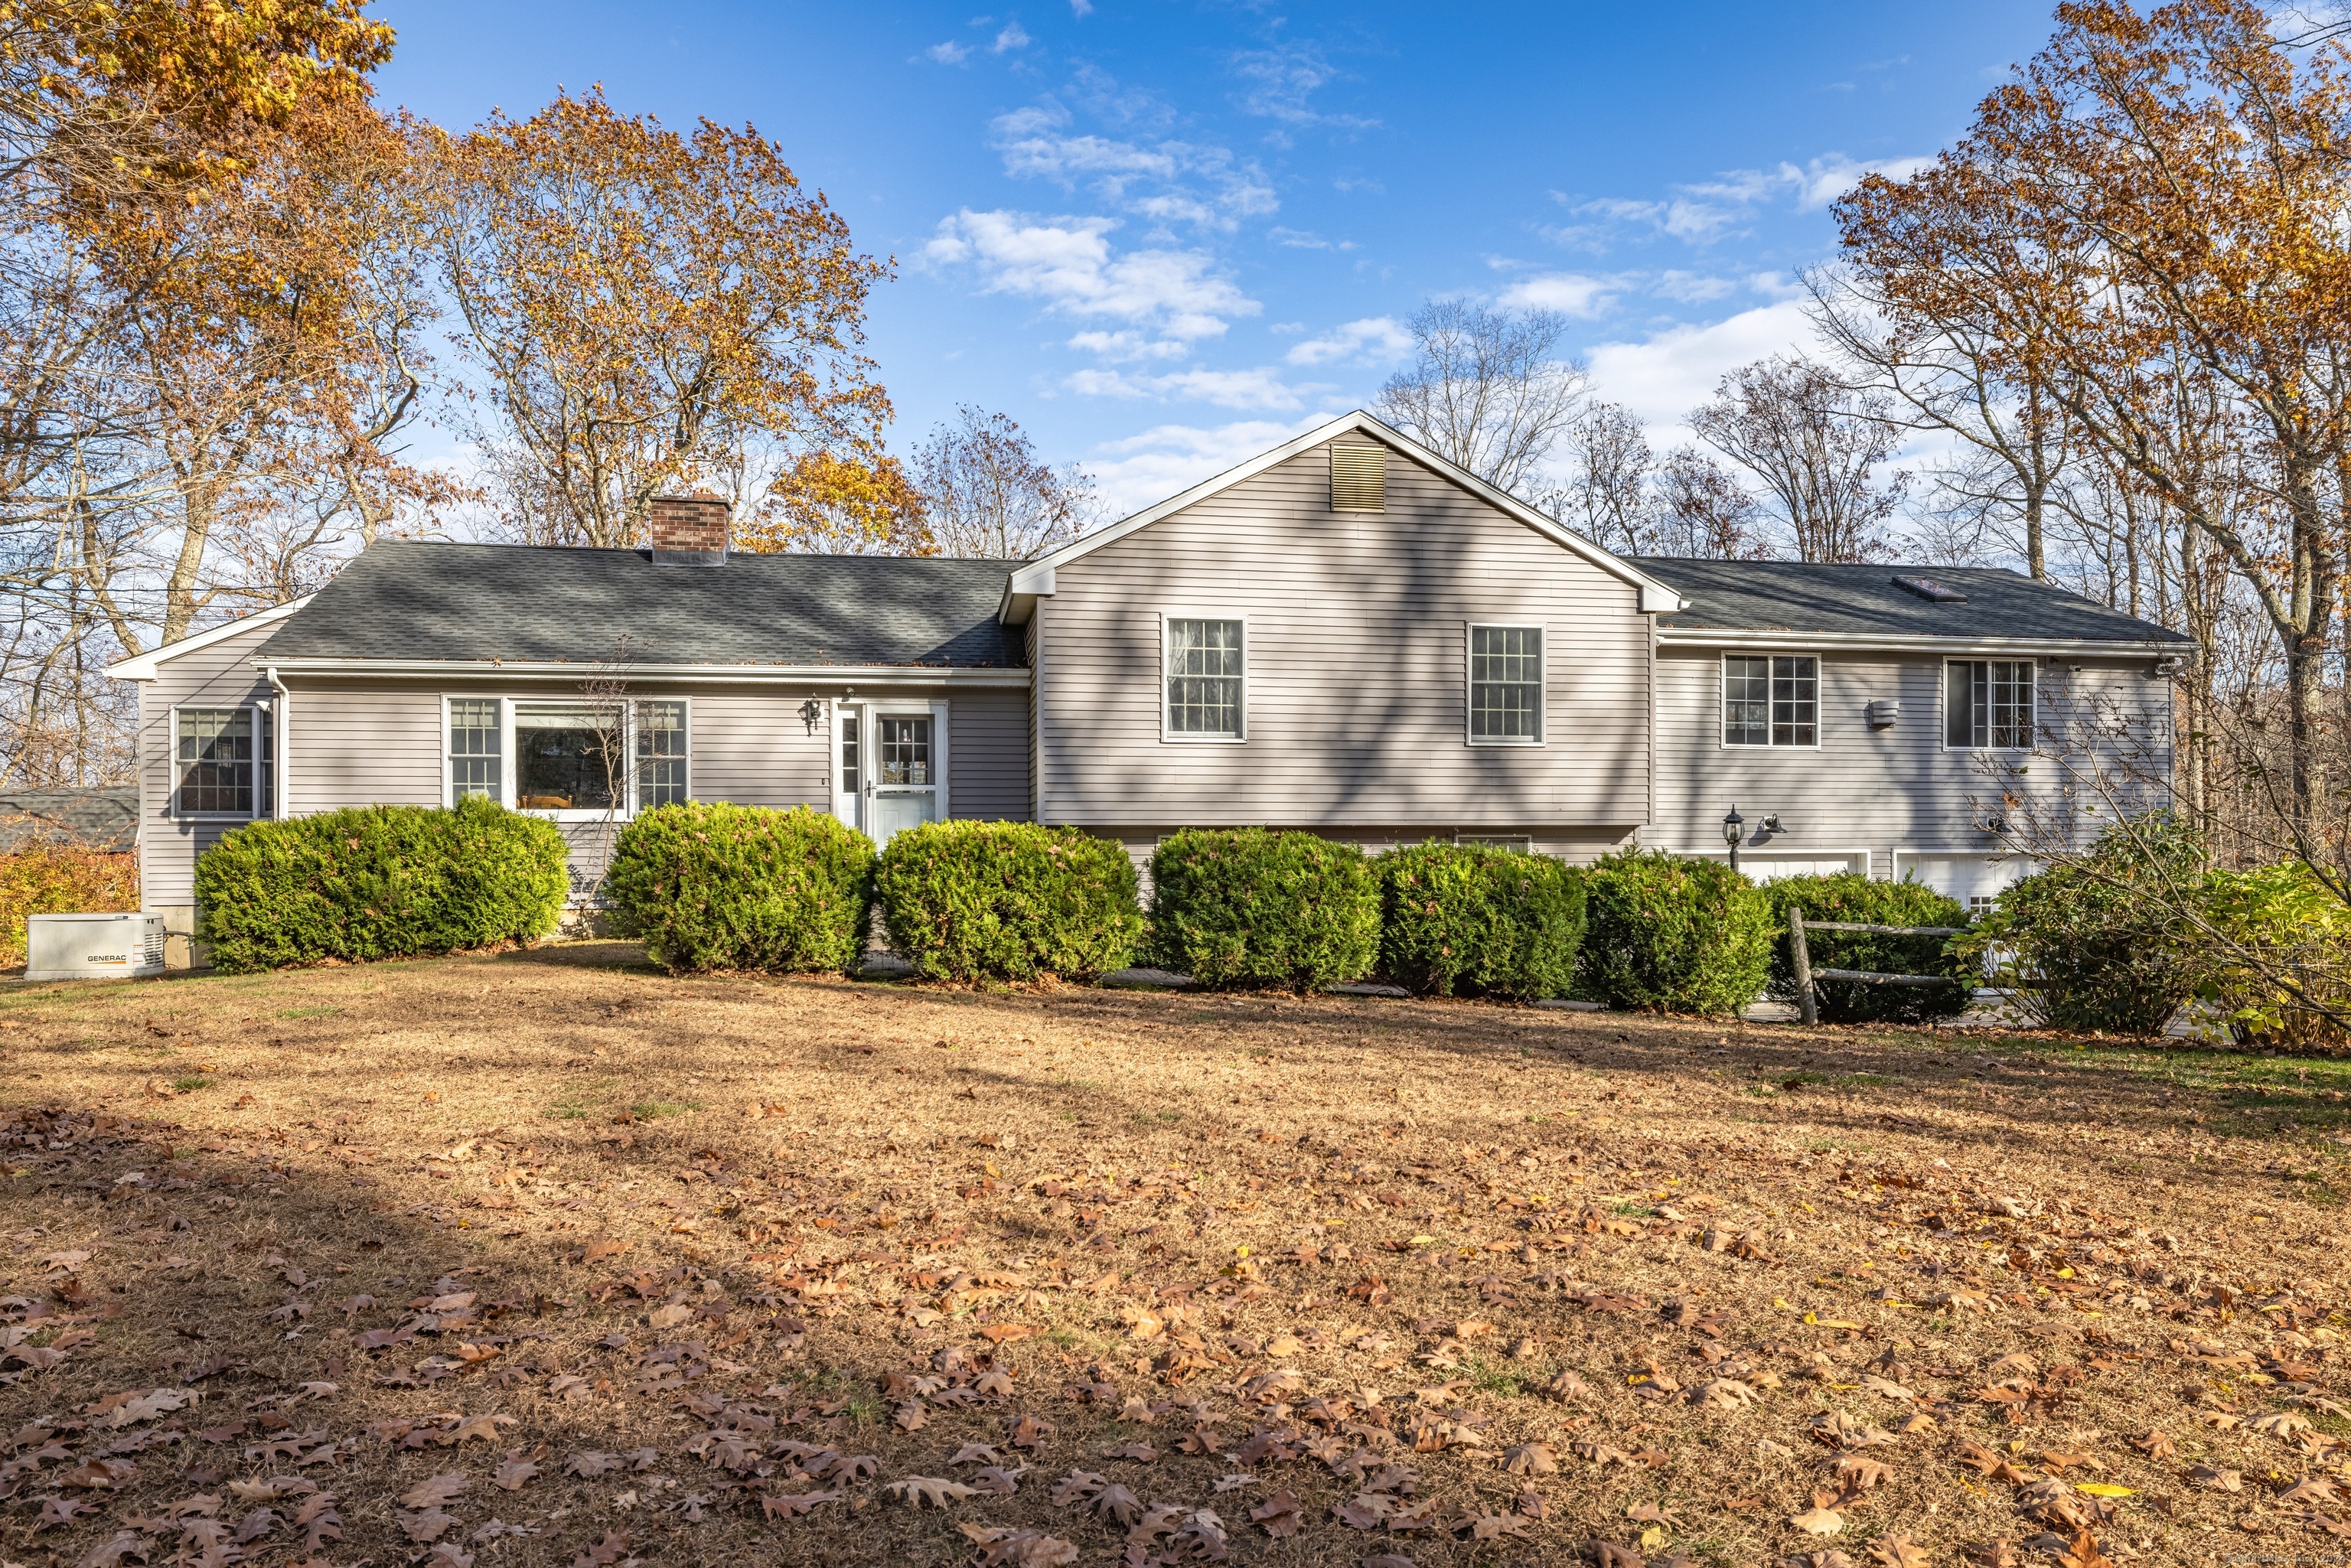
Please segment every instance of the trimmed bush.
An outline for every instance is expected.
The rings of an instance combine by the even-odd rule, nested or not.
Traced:
[[[1812,966],[1893,974],[1949,976],[1951,984],[1934,987],[1876,985],[1846,981],[1816,981],[1815,993],[1821,1019],[1837,1023],[1886,1022],[1917,1023],[1959,1015],[1969,1006],[1979,967],[1948,950],[1952,938],[1807,931],[1807,953]],[[1779,1000],[1797,999],[1788,925],[1788,911],[1800,905],[1806,919],[1881,925],[1966,928],[1967,910],[1956,901],[1916,882],[1876,882],[1856,872],[1784,877],[1764,884],[1776,928],[1768,993]]]
[[[569,890],[567,843],[554,824],[475,796],[452,810],[394,806],[359,807],[290,821],[256,822],[232,831],[197,860],[193,888],[214,964],[225,972],[249,972],[329,961],[360,962],[439,953],[528,940],[554,930]]]
[[[1371,971],[1378,957],[1381,912],[1378,876],[1360,849],[1305,832],[1249,828],[1235,830],[1183,829],[1164,841],[1154,856],[1153,947],[1157,961],[1209,987],[1280,985],[1302,990],[1356,980]]]
[[[1019,822],[950,821],[925,824],[894,834],[881,857],[875,881],[877,899],[892,946],[925,978],[1025,979],[1046,974],[1076,978],[1128,966],[1144,931],[1135,870],[1123,845],[1074,830]]]
[[[2011,884],[1959,946],[1971,956],[1993,956],[1997,983],[2012,988],[2016,1004],[2041,1024],[2065,1030],[2155,1034],[2212,978],[2216,957],[2182,915],[2208,896],[2205,845],[2193,829],[2165,813],[2155,813],[2107,830],[2078,862],[2053,866]]]
[[[603,885],[620,931],[643,939],[648,956],[674,974],[713,970],[840,971],[855,962],[865,945],[875,855],[865,835],[829,815],[799,806],[787,810],[712,802],[667,805],[639,816],[622,829]]]
[[[1586,871],[1587,920],[1580,988],[1613,1007],[1681,1013],[1731,1015],[1762,993],[1768,976],[1772,936],[1771,902],[1762,891],[1723,863],[1654,852],[1633,852],[1604,856]]]
[[[18,852],[0,855],[0,967],[20,967],[26,961],[27,918],[34,914],[134,912],[141,907],[137,857],[131,853],[98,851],[36,841]]]
[[[1585,894],[1579,874],[1552,857],[1487,847],[1432,842],[1398,848],[1377,859],[1382,892],[1382,969],[1389,980],[1416,993],[1448,996],[1459,991],[1524,1001],[1564,997],[1573,985],[1585,923]]]

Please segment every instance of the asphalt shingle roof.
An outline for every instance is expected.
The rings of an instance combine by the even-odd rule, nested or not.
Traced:
[[[1732,561],[1663,557],[1635,557],[1636,566],[1682,592],[1688,608],[1659,616],[1661,628],[1852,635],[1935,636],[1960,639],[2032,639],[2135,643],[2190,642],[2185,635],[2132,617],[2062,589],[2003,569],[1874,565],[1826,565],[1781,561]],[[1896,584],[1896,576],[1922,576],[1967,596],[1965,602],[1934,602]]]
[[[134,784],[107,787],[38,789],[12,789],[0,792],[0,853],[15,852],[37,842],[122,852],[135,848],[140,810],[139,788]]]
[[[1007,666],[1024,662],[1019,634],[996,621],[1010,563],[996,560],[737,553],[718,567],[653,561],[646,553],[628,550],[387,540],[372,545],[277,631],[266,644],[273,658],[705,664]]]

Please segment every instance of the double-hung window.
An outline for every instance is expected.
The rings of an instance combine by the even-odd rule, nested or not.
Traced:
[[[447,770],[451,805],[469,796],[484,796],[496,803],[505,801],[502,773],[503,724],[497,699],[451,699],[447,704]]]
[[[1957,749],[2029,749],[2033,743],[2035,723],[2034,665],[2031,660],[1957,660],[1948,662],[1945,708],[1947,747]]]
[[[1541,744],[1543,738],[1544,677],[1542,630],[1539,627],[1471,625],[1468,629],[1468,739],[1471,744]]]
[[[653,701],[636,705],[637,810],[643,810],[668,804],[684,804],[688,799],[686,734],[686,704],[677,701]]]
[[[1163,737],[1183,740],[1242,740],[1246,738],[1246,625],[1241,620],[1168,616],[1165,621]]]
[[[622,816],[690,799],[688,704],[682,700],[588,702],[573,698],[451,698],[445,701],[444,762],[450,804],[476,794],[517,809],[582,820],[615,812]]]
[[[181,707],[173,710],[174,817],[252,819],[269,815],[274,773],[268,709],[254,706],[214,708]]]
[[[1818,659],[1811,655],[1729,655],[1723,661],[1723,745],[1813,747],[1818,744]]]

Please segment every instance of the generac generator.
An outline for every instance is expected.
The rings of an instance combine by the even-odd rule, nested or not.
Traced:
[[[165,967],[166,942],[164,916],[159,914],[104,913],[31,915],[27,921],[27,982],[141,977],[163,973]]]

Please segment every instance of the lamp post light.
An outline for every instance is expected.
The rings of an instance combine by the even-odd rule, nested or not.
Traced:
[[[1744,821],[1734,806],[1723,820],[1723,835],[1729,849],[1729,867],[1734,872],[1739,871],[1739,851],[1743,836]]]

